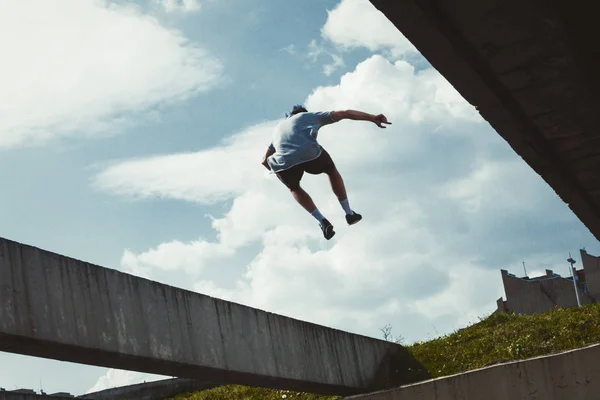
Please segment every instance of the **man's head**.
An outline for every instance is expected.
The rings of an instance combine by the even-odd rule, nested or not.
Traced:
[[[295,104],[297,105],[294,105],[292,110],[290,113],[286,113],[286,117],[290,117],[301,112],[307,112],[303,105]]]

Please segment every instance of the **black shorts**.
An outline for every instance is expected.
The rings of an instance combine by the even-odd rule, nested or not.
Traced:
[[[304,172],[314,175],[317,175],[323,173],[328,173],[335,168],[335,164],[327,151],[322,148],[322,152],[320,156],[313,160],[299,164],[286,170],[276,173],[277,177],[291,190],[297,189]]]

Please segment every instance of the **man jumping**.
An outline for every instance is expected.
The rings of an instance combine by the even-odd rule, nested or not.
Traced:
[[[348,200],[344,183],[342,178],[329,154],[317,141],[318,132],[321,127],[345,119],[369,121],[374,123],[381,128],[387,128],[381,124],[391,124],[383,114],[374,115],[354,110],[323,112],[308,112],[302,105],[296,105],[286,119],[280,122],[275,129],[273,139],[264,156],[262,163],[267,169],[275,173],[281,182],[288,187],[296,201],[318,221],[324,236],[329,241],[335,234],[332,224],[320,213],[309,194],[300,187],[300,180],[305,172],[315,175],[324,173],[328,175],[331,187],[345,212],[348,225],[353,225],[361,220],[362,216],[351,209]]]

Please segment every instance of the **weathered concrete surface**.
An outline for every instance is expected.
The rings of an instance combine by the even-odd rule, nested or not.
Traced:
[[[494,312],[504,312],[522,314],[533,314],[546,312],[556,307],[564,308],[577,306],[577,299],[572,277],[569,273],[564,277],[549,269],[545,270],[545,275],[531,278],[527,276],[519,277],[503,269],[501,271],[504,290],[508,298],[504,301],[502,297],[497,300],[498,309]],[[600,258],[587,253],[586,249],[580,249],[581,260],[583,268],[579,269],[573,267],[577,282],[577,289],[581,304],[597,303],[600,299]]]
[[[538,278],[534,280],[526,280],[510,274],[505,270],[501,270],[502,278],[507,298],[505,305],[509,313],[526,314],[530,314],[543,313],[556,307],[577,307],[577,299],[572,279],[568,279],[552,277],[544,278]],[[584,291],[578,286],[578,291],[581,304],[591,304],[593,301],[592,297],[584,293]]]
[[[384,14],[424,56],[490,124],[508,143],[554,190],[600,241],[600,111],[600,48],[597,44],[597,20],[594,1],[530,0],[371,0],[372,4]]]
[[[600,257],[589,254],[584,249],[580,249],[580,253],[581,261],[584,267],[585,271],[585,275],[586,283],[591,295],[596,302],[600,301]]]
[[[429,375],[401,345],[324,327],[165,285],[0,238],[0,351],[4,351],[74,362],[219,383],[232,383],[319,393],[352,394],[426,379]]]
[[[27,393],[20,393],[12,391],[0,391],[0,400],[74,400],[74,397],[57,396],[49,395],[43,395]]]
[[[348,397],[345,399],[364,400],[482,400],[594,400],[600,399],[600,368],[598,361],[600,354],[600,344],[584,348],[554,355],[494,366],[448,377],[432,380],[395,389]]]
[[[174,397],[179,394],[201,391],[219,386],[219,384],[188,379],[172,378],[174,379],[168,379],[108,389],[79,396],[80,399],[95,400],[162,400]]]
[[[74,400],[78,399],[95,400],[162,400],[174,397],[180,394],[195,392],[213,388],[221,385],[216,383],[196,381],[196,380],[176,378],[172,378],[162,380],[119,387],[104,390],[90,393],[78,396],[74,396],[67,393],[45,394],[44,395],[38,394],[32,390],[8,391],[4,391],[0,390],[0,400]]]

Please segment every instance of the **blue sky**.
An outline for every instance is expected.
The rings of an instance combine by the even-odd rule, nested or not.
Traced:
[[[279,117],[295,102],[301,102],[315,86],[333,83],[342,70],[329,77],[319,72],[322,65],[299,56],[293,56],[283,50],[292,43],[305,53],[311,40],[319,38],[319,30],[327,18],[326,10],[334,7],[336,2],[319,2],[317,7],[288,11],[283,2],[265,1],[258,8],[245,1],[208,1],[198,13],[159,13],[155,16],[168,28],[180,30],[189,41],[197,41],[223,64],[224,85],[212,91],[163,110],[160,114],[160,121],[142,123],[109,140],[78,140],[77,135],[66,140],[48,143],[35,149],[6,149],[0,162],[0,178],[14,188],[0,198],[3,221],[3,235],[46,248],[116,266],[120,258],[119,252],[125,242],[134,249],[143,249],[155,242],[175,238],[187,239],[197,236],[205,221],[196,207],[173,202],[125,204],[111,197],[91,191],[88,183],[91,167],[108,160],[194,150],[214,145],[223,137],[254,123]],[[286,90],[281,90],[281,83],[285,82]],[[16,177],[15,166],[20,173]],[[55,231],[61,225],[60,234]]]
[[[533,274],[548,268],[567,275],[566,255],[585,246],[591,254],[600,254],[598,243],[560,200],[367,0],[310,1],[303,7],[276,0],[127,1],[59,0],[51,4],[32,1],[0,4],[0,24],[9,30],[0,43],[8,52],[0,104],[0,183],[5,189],[0,199],[0,236],[105,266],[263,309],[380,338],[380,328],[391,322],[395,333],[411,341],[449,332],[493,310],[497,298],[503,295],[499,268],[520,274],[522,259]],[[366,218],[358,226],[344,227],[342,210],[322,177],[308,177],[304,185],[339,232],[331,242],[324,242],[316,223],[259,164],[275,122],[296,102],[318,110],[353,108],[386,115],[394,124],[383,132],[366,123],[343,122],[324,129],[319,137],[338,165],[349,188],[350,204]],[[158,377],[0,353],[0,388],[26,387],[79,393]]]

